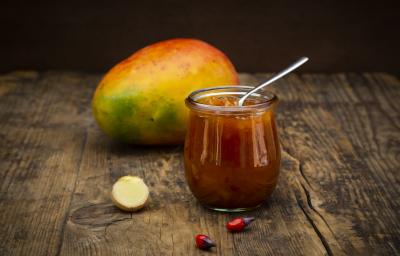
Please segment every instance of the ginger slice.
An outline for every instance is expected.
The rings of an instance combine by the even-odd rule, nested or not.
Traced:
[[[115,205],[119,208],[126,211],[136,211],[140,209],[144,206],[147,201],[149,194],[149,190],[147,186],[140,177],[132,176],[124,176],[120,178],[114,183],[112,191],[112,199]]]

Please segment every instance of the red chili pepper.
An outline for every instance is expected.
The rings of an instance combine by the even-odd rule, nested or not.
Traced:
[[[245,217],[241,218],[236,218],[228,222],[226,227],[227,227],[228,230],[234,232],[239,232],[241,231],[252,222],[255,218],[253,217]]]
[[[214,242],[206,235],[201,234],[197,234],[195,238],[197,247],[203,250],[207,250],[211,248],[216,246]]]

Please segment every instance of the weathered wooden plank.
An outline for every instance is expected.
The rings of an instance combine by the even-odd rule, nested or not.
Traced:
[[[314,230],[297,205],[295,197],[291,190],[287,190],[285,185],[279,187],[275,197],[264,207],[252,213],[258,218],[250,231],[240,234],[231,234],[226,231],[225,224],[234,215],[217,213],[202,208],[190,194],[184,179],[181,147],[148,148],[117,145],[111,142],[97,129],[89,131],[81,168],[80,176],[71,209],[69,220],[66,225],[62,255],[81,254],[119,254],[123,255],[140,254],[158,255],[163,254],[193,255],[202,254],[194,245],[194,235],[198,233],[207,233],[218,242],[217,255],[262,255],[275,253],[290,254],[323,254],[325,250]],[[151,199],[149,205],[139,213],[129,214],[121,212],[113,206],[110,200],[110,190],[113,182],[119,177],[128,174],[142,176],[151,189]],[[297,172],[297,164],[286,156],[285,161],[285,172]],[[282,179],[285,184],[289,183],[288,175],[283,172]]]
[[[308,202],[314,213],[311,218],[329,247],[336,247],[332,251],[344,252],[348,254],[356,252],[366,254],[389,254],[398,253],[400,225],[398,217],[400,211],[399,196],[399,162],[392,160],[398,158],[400,151],[400,131],[398,126],[394,125],[399,113],[392,110],[396,104],[396,97],[400,92],[400,82],[393,77],[385,75],[372,75],[374,78],[386,78],[386,83],[379,84],[358,75],[305,75],[300,78],[295,78],[280,82],[282,86],[276,89],[285,91],[281,98],[283,112],[278,119],[281,127],[282,140],[285,147],[300,163],[302,173],[305,178],[303,186],[309,198]],[[377,100],[375,96],[384,97],[384,93],[378,90],[390,91],[384,99]],[[287,95],[292,95],[292,99],[286,99]],[[385,107],[391,110],[384,111]]]
[[[277,93],[281,100],[277,116],[284,153],[281,176],[277,189],[270,200],[261,208],[251,213],[258,218],[247,232],[235,234],[226,233],[225,224],[229,218],[245,214],[222,214],[203,209],[190,194],[184,180],[181,147],[144,147],[119,145],[111,141],[100,132],[92,119],[89,102],[99,76],[70,73],[22,73],[0,77],[0,137],[5,147],[0,149],[1,185],[0,218],[1,251],[5,254],[21,254],[25,253],[75,255],[158,255],[162,254],[193,255],[207,255],[194,247],[193,235],[197,233],[207,233],[215,239],[219,246],[214,250],[218,255],[307,255],[365,253],[394,254],[400,251],[399,204],[399,106],[396,102],[400,92],[399,80],[386,74],[344,75],[305,75],[300,77],[293,75],[279,82],[271,90]],[[150,203],[141,212],[130,214],[120,211],[112,205],[109,195],[113,181],[126,174],[142,176],[151,189]],[[254,84],[270,75],[266,74],[251,75],[241,74],[243,84]]]
[[[49,74],[40,75],[34,72],[23,72],[1,76],[0,81],[0,184],[0,255],[55,255],[60,248],[63,229],[78,174],[81,159],[82,147],[86,139],[86,130],[81,128],[80,124],[87,115],[79,106],[86,102],[91,90],[85,89],[85,78],[81,76],[59,74],[55,75]]]
[[[342,186],[335,191],[336,201],[333,218],[337,219],[341,217],[349,221],[349,226],[330,225],[338,235],[352,232],[353,238],[349,239],[344,237],[339,238],[346,247],[370,253],[392,254],[399,251],[399,237],[400,225],[398,216],[400,212],[399,187],[399,163],[396,159],[400,152],[400,127],[395,123],[400,121],[397,100],[400,93],[400,82],[393,77],[382,74],[366,75],[362,76],[349,74],[330,76],[303,76],[312,89],[311,94],[320,95],[335,122],[327,122],[329,126],[336,126],[342,131],[347,141],[337,136],[342,147],[338,148],[338,157],[346,166],[335,173]],[[310,86],[318,83],[325,87]],[[339,203],[340,198],[347,200]]]

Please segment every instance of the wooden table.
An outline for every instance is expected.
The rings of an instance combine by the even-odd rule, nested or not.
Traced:
[[[161,147],[144,147],[120,145],[107,138],[97,127],[92,117],[90,105],[91,96],[101,76],[94,74],[59,72],[13,72],[0,77],[0,255],[263,255],[285,255],[400,254],[400,80],[390,74],[346,74],[324,75],[320,74],[292,75],[278,82],[272,90],[279,95],[280,103],[277,116],[282,145],[283,159],[279,184],[272,197],[259,209],[246,215],[256,216],[256,220],[246,232],[233,234],[226,231],[225,224],[230,218],[244,214],[225,214],[206,210],[199,205],[190,193],[184,179],[181,146]],[[115,180],[127,173],[143,177],[151,190],[151,200],[144,210],[131,214],[116,209],[110,201],[110,189]],[[193,236],[198,233],[207,233],[219,245],[209,253],[195,249]],[[241,83],[253,85],[269,76],[268,74],[241,74]]]

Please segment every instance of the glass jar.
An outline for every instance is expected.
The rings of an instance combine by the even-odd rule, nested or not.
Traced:
[[[185,176],[190,189],[199,202],[206,207],[220,211],[244,211],[254,209],[263,203],[272,193],[277,183],[280,166],[280,148],[274,114],[277,98],[276,96],[265,91],[256,92],[246,100],[244,106],[240,107],[236,106],[238,98],[254,87],[246,86],[223,86],[199,90],[190,94],[186,100],[186,104],[189,109],[189,122],[184,151]]]

